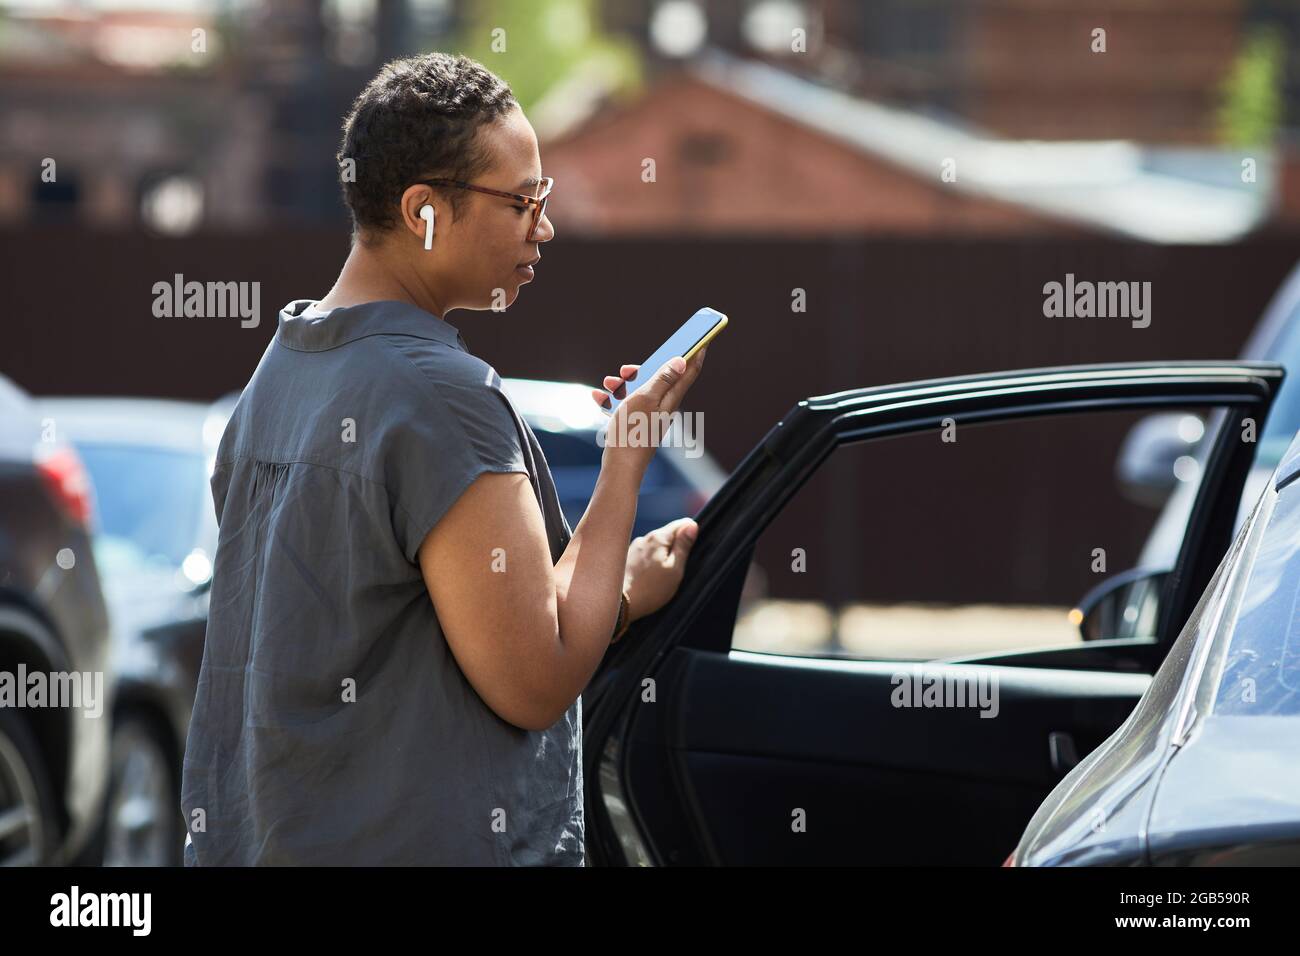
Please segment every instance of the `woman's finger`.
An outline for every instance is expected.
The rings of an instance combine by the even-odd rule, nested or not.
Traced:
[[[671,412],[676,410],[684,396],[698,376],[706,349],[696,353],[687,363],[686,369],[681,378],[667,391],[661,404],[662,409]]]

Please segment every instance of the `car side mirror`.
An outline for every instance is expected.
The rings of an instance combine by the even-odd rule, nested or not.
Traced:
[[[1071,619],[1078,625],[1084,641],[1155,637],[1161,594],[1170,571],[1135,568],[1110,577],[1088,592],[1071,612]]]
[[[1116,476],[1121,491],[1131,502],[1157,508],[1163,505],[1179,481],[1195,475],[1196,464],[1194,452],[1205,431],[1205,424],[1201,418],[1187,413],[1161,413],[1144,417],[1127,433],[1116,463]]]

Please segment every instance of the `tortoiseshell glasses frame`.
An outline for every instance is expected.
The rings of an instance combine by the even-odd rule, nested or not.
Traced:
[[[525,241],[533,241],[538,226],[544,213],[548,197],[553,187],[554,179],[550,177],[543,177],[540,182],[541,192],[537,197],[484,187],[462,181],[439,178],[419,181],[424,185],[446,185],[511,199],[533,207],[533,219]]]

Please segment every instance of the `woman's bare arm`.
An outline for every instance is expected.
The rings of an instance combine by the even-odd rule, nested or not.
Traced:
[[[533,731],[553,725],[581,693],[603,657],[615,624],[641,475],[638,470],[604,467],[591,502],[559,562],[552,567],[543,519],[527,474],[489,472],[478,477],[424,539],[419,552],[421,570],[440,623],[459,666],[483,701],[505,721]]]
[[[585,688],[607,648],[616,622],[641,479],[656,450],[654,444],[607,445],[592,500],[558,563],[552,565],[544,522],[528,476],[522,473],[488,473],[479,476],[440,519],[421,544],[418,556],[424,581],[451,650],[467,679],[487,705],[503,719],[524,729],[537,730],[554,725]],[[703,350],[687,366],[665,366],[623,402],[614,415],[624,417],[674,411],[699,372]],[[681,563],[665,558],[664,573],[680,581]]]

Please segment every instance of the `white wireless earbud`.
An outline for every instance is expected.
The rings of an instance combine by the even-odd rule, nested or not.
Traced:
[[[435,213],[434,207],[430,204],[424,204],[419,211],[419,217],[426,222],[424,245],[424,250],[431,250],[434,229]]]

